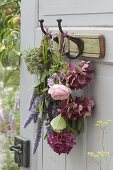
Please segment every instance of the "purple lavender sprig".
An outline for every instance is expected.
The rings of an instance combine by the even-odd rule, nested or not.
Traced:
[[[36,123],[38,119],[39,112],[34,112],[33,120],[35,124]]]
[[[35,107],[39,104],[40,99],[41,101],[42,96],[37,96],[35,92],[36,91],[34,91],[31,99],[29,109],[27,110],[32,111],[34,108]]]
[[[52,129],[50,123],[51,122],[48,116],[48,114],[46,114],[45,124],[46,128],[47,131],[46,132],[48,136],[52,131]]]
[[[33,119],[33,114],[30,114],[27,120],[26,120],[24,124],[24,128],[25,128],[30,124]]]
[[[53,101],[52,110],[52,117],[54,118],[59,114],[58,110],[58,106],[55,101]]]
[[[34,90],[33,93],[30,103],[29,111],[32,113],[30,114],[25,122],[24,127],[25,128],[30,124],[33,119],[34,123],[36,123],[38,119],[39,112],[37,111],[37,107],[41,98],[41,97],[36,95]]]
[[[48,130],[46,132],[48,136],[52,131],[52,129],[50,125],[48,126],[46,126],[46,130]]]
[[[53,118],[54,118],[59,114],[57,110],[58,108],[57,102],[50,97],[52,96],[48,96],[48,98],[47,98],[49,105],[48,103],[47,114],[50,122]]]
[[[52,129],[50,123],[52,119],[56,117],[59,113],[58,112],[58,106],[55,100],[53,100],[49,95],[48,98],[49,103],[46,115],[45,121],[46,131],[47,135],[49,135],[52,131]]]
[[[35,111],[31,111],[33,112],[27,117],[29,118],[25,121],[24,125],[24,129],[25,128],[31,123],[32,119],[34,123],[36,123],[38,119],[39,112],[38,112],[34,110]]]
[[[37,132],[34,144],[33,153],[34,155],[38,147],[40,140],[42,132],[43,125],[44,119],[44,117],[40,117],[38,118],[37,127]]]
[[[45,117],[49,119],[50,122],[53,118],[52,115],[52,110],[53,100],[50,95],[49,97],[48,95],[48,102],[49,102],[47,110],[47,117]]]
[[[33,104],[34,103],[37,96],[36,95],[34,90],[32,96],[30,103],[29,109],[27,110],[31,111]]]
[[[49,27],[45,27],[46,32],[46,36],[49,41],[52,37],[51,33],[48,28]]]

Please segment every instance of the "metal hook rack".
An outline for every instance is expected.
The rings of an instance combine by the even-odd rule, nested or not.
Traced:
[[[80,57],[101,58],[105,56],[105,39],[103,35],[97,35],[99,34],[94,35],[82,34],[76,34],[70,35],[66,33],[63,31],[61,23],[62,23],[62,19],[57,19],[58,27],[60,33],[66,38],[65,45],[66,47],[69,42],[70,46],[71,47],[68,47],[64,53],[65,56],[70,59],[75,59]],[[43,24],[44,22],[44,19],[40,19],[42,20],[39,20],[41,29],[44,34],[47,35],[46,29],[45,31]],[[58,37],[55,37],[53,40],[58,44],[59,44],[59,40]],[[52,40],[52,36],[50,33],[50,37]]]

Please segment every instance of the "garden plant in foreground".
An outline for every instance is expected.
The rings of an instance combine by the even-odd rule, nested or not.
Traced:
[[[102,135],[101,140],[101,150],[96,152],[88,152],[88,156],[95,162],[98,167],[99,170],[109,170],[110,164],[111,159],[113,155],[113,153],[108,152],[105,148],[104,143],[105,138],[105,134],[107,130],[107,127],[111,124],[112,120],[110,120],[104,121],[100,120],[96,122],[96,126],[100,129]]]
[[[2,166],[2,170],[17,170],[19,169],[15,163],[14,162],[13,156],[14,156],[12,152],[9,151],[9,147],[14,144],[13,143],[14,139],[14,135],[19,134],[19,128],[20,130],[19,121],[20,123],[19,108],[15,111],[16,98],[18,97],[20,73],[19,67],[20,55],[20,1],[18,0],[0,0],[0,97],[2,112],[2,117],[0,114],[0,133],[5,136],[6,140],[5,139],[6,143],[2,143],[3,147],[2,151],[5,156],[5,161],[4,161]]]

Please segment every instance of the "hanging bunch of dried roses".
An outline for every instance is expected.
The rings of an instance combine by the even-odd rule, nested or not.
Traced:
[[[64,153],[69,153],[76,143],[75,139],[76,135],[80,133],[80,132],[83,127],[84,119],[91,115],[92,110],[94,106],[94,101],[89,97],[79,97],[75,96],[76,90],[81,89],[89,85],[90,81],[92,80],[94,71],[92,63],[89,61],[80,61],[76,66],[71,64],[70,62],[67,63],[63,61],[64,41],[65,38],[64,35],[60,35],[59,42],[60,46],[59,50],[53,50],[53,41],[50,37],[48,32],[47,35],[44,35],[41,42],[41,46],[38,48],[29,49],[23,52],[22,56],[24,57],[27,67],[28,71],[32,74],[37,75],[37,83],[34,89],[29,109],[30,113],[23,127],[27,127],[31,121],[37,124],[37,129],[36,140],[35,138],[33,153],[35,153],[38,147],[42,132],[43,127],[44,123],[46,127],[46,133],[45,138],[50,146],[55,152],[59,154]]]

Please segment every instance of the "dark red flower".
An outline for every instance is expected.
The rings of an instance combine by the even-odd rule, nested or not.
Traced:
[[[89,97],[76,97],[74,101],[70,100],[72,101],[66,102],[68,101],[63,101],[61,104],[60,113],[61,111],[62,117],[63,115],[66,119],[75,120],[76,120],[82,117],[84,118],[88,116],[92,111],[93,106],[94,108],[94,101]]]
[[[60,155],[60,154],[64,153],[68,154],[74,146],[76,144],[75,139],[75,137],[73,133],[65,131],[63,131],[60,133],[55,132],[53,131],[48,137],[48,143],[54,151]]]
[[[68,78],[67,77],[67,81],[69,85],[69,86],[72,90],[77,89],[82,89],[89,84],[89,83],[92,79],[93,73],[94,71],[92,63],[90,61],[86,62],[88,61],[82,61],[77,64],[79,65],[74,68],[72,66],[68,67],[70,68],[70,74]]]

